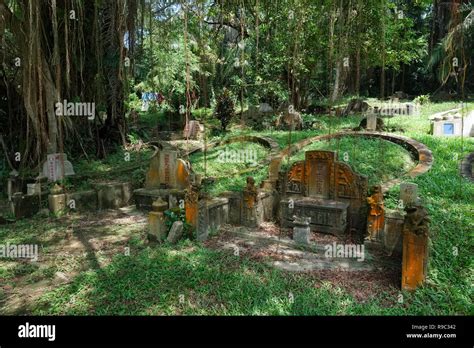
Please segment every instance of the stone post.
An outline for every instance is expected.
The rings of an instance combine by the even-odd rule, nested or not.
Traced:
[[[148,237],[149,240],[158,241],[160,242],[165,240],[167,233],[167,229],[165,221],[164,211],[168,208],[168,204],[159,197],[152,205],[152,210],[149,214],[148,219],[149,224]]]
[[[305,245],[309,245],[310,243],[310,235],[311,237],[310,224],[311,218],[309,217],[300,217],[294,216],[293,239],[297,244]]]
[[[186,222],[191,225],[194,230],[197,228],[198,222],[198,216],[199,210],[198,206],[199,194],[199,187],[196,185],[190,184],[185,191],[185,214]]]
[[[428,228],[429,218],[426,209],[420,205],[415,206],[406,207],[407,216],[406,214],[403,229],[403,245],[402,278],[402,290],[414,290],[424,282],[427,274],[428,252],[428,236],[429,232]]]
[[[242,209],[243,213],[242,215],[243,225],[247,227],[258,227],[257,216],[257,189],[255,186],[255,181],[253,177],[247,177],[247,183],[246,187],[243,192],[243,205]]]
[[[380,235],[384,228],[384,209],[383,194],[380,186],[374,186],[372,190],[373,191],[372,195],[367,198],[368,203],[370,208],[368,216],[367,226],[368,232],[368,239],[373,240],[380,241]]]
[[[56,185],[50,190],[50,194],[48,197],[49,209],[51,213],[56,214],[57,214],[66,210],[66,195],[58,184],[54,184]]]

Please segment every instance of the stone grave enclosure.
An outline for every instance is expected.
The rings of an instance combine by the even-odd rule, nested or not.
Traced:
[[[353,135],[382,138],[396,143],[407,148],[418,161],[418,165],[409,172],[408,176],[414,177],[428,171],[433,161],[431,153],[424,145],[406,137],[376,132],[363,132],[351,133],[345,132],[326,136],[320,136],[303,140],[275,154],[270,158],[268,178],[259,185],[250,176],[247,180],[247,185],[240,193],[230,192],[213,199],[199,197],[199,187],[191,187],[186,196],[186,220],[196,228],[198,241],[208,239],[210,231],[229,224],[255,229],[266,221],[280,221],[282,227],[294,227],[293,237],[297,245],[313,245],[310,241],[311,231],[334,234],[343,240],[357,236],[364,238],[363,244],[376,253],[382,251],[388,258],[399,257],[399,266],[402,271],[402,287],[409,290],[414,289],[422,283],[426,274],[427,257],[428,219],[417,195],[416,185],[402,184],[400,200],[404,202],[404,211],[391,211],[384,208],[382,193],[400,182],[398,178],[368,191],[367,178],[353,172],[347,164],[336,161],[336,153],[329,151],[306,151],[305,160],[297,162],[287,171],[281,171],[282,160],[289,154],[296,152],[311,142],[332,137]],[[423,237],[418,238],[420,226],[423,226]]]
[[[435,114],[430,117],[431,125],[431,134],[437,136],[455,136],[474,137],[474,111],[472,111],[468,114],[463,117],[461,113],[461,109],[454,109],[448,111],[442,112]]]
[[[282,198],[280,202],[280,221],[283,227],[293,227],[293,215],[311,217],[310,225],[313,231],[333,234],[341,237],[354,232],[360,235],[365,234],[366,212],[367,178],[356,173],[346,164],[336,161],[336,153],[332,151],[308,151],[305,155],[305,160],[294,163],[288,172],[281,175],[277,185]]]

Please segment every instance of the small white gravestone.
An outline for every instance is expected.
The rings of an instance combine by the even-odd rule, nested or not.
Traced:
[[[377,115],[374,113],[369,113],[367,117],[367,128],[366,126],[367,131],[374,131],[376,130],[377,122]]]
[[[47,155],[47,159],[42,168],[42,175],[48,178],[48,180],[54,182],[60,180],[64,178],[64,176],[68,176],[75,175],[72,164],[67,159],[67,155],[64,153],[55,153]]]

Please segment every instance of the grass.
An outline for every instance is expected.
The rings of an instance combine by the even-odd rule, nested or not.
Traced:
[[[267,173],[267,169],[258,167],[260,162],[265,159],[268,154],[267,149],[261,145],[249,142],[243,142],[228,144],[216,147],[208,151],[206,155],[202,152],[197,153],[192,155],[190,159],[194,171],[206,177],[213,177],[217,180],[205,189],[211,194],[215,196],[224,191],[239,191],[245,186],[246,176],[254,176],[257,182],[263,180]],[[243,170],[251,169],[244,174],[240,174]]]
[[[304,148],[299,152],[291,157],[291,163],[304,159],[306,151],[317,150],[326,150],[337,151],[339,161],[345,162],[350,165],[353,170],[360,174],[367,176],[369,180],[369,185],[377,185],[400,176],[410,170],[415,164],[407,150],[395,144],[383,140],[345,137],[338,139],[332,139],[328,141],[315,142]]]
[[[466,139],[433,137],[427,134],[429,128],[428,115],[451,108],[450,103],[425,105],[419,117],[401,116],[390,119],[390,124],[404,129],[404,134],[425,144],[432,150],[435,162],[430,172],[410,180],[418,185],[420,195],[431,217],[430,237],[431,241],[428,278],[426,284],[412,293],[403,292],[403,303],[399,303],[399,290],[395,287],[388,291],[374,290],[373,295],[360,300],[345,288],[314,275],[288,273],[271,268],[263,263],[235,256],[231,253],[210,250],[195,242],[183,241],[177,246],[148,246],[143,243],[145,231],[134,232],[130,257],[118,254],[104,267],[86,267],[70,284],[59,286],[43,295],[31,310],[33,314],[112,315],[365,315],[474,315],[472,284],[474,280],[472,252],[472,240],[474,228],[474,185],[459,177],[458,164],[463,155],[474,150],[474,139]],[[36,218],[7,227],[0,227],[0,243],[30,243],[38,241],[46,246],[61,239],[69,222]],[[382,169],[374,167],[377,161],[399,163],[402,152],[385,144],[388,155],[381,160],[377,151],[381,144],[358,140],[354,166],[363,171],[364,160],[373,154],[372,169],[373,174]],[[50,276],[56,268],[41,270],[6,260],[0,262],[0,283],[15,286],[15,276],[29,274],[34,279]],[[341,119],[320,118],[320,122],[336,129],[357,126],[360,116]],[[269,131],[257,133],[272,136],[282,148],[286,146],[288,133]],[[293,140],[328,132],[327,128],[323,128],[294,134]],[[385,199],[387,205],[396,200],[399,188],[394,186]],[[341,139],[339,146],[346,149],[350,157],[353,144],[349,139]],[[97,228],[113,234],[120,229],[120,224]],[[226,179],[243,187],[236,177]],[[4,294],[0,289],[0,313]],[[292,293],[294,301],[289,300]],[[467,106],[473,108],[473,102]],[[336,144],[326,143],[330,147]]]

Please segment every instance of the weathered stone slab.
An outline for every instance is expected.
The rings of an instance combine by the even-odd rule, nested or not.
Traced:
[[[159,151],[156,155],[151,158],[149,168],[146,174],[145,185],[145,189],[150,189],[159,188],[160,186],[159,170],[160,166],[160,156]]]
[[[168,187],[174,188],[176,187],[177,159],[177,153],[178,152],[174,151],[165,150],[160,152],[160,161],[159,176],[160,184],[164,184]]]
[[[181,159],[177,159],[177,163],[176,182],[177,188],[181,189],[185,189],[190,184],[190,180],[191,168],[189,162],[187,162]]]
[[[108,209],[116,209],[128,205],[130,202],[132,194],[132,188],[130,183],[120,183],[115,182],[111,183],[99,184],[96,187],[98,201],[98,206],[99,210]]]
[[[175,221],[172,226],[169,233],[166,241],[172,244],[176,244],[181,238],[183,234],[183,232],[184,226],[182,221]]]

